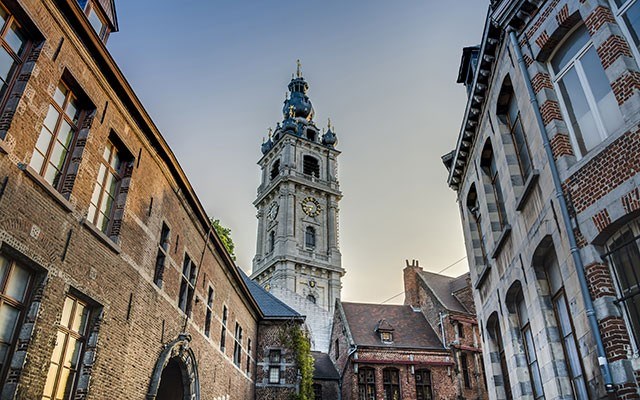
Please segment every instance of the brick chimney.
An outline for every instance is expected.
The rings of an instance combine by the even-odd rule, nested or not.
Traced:
[[[418,273],[423,271],[423,268],[419,266],[419,261],[414,259],[413,261],[406,260],[406,266],[403,271],[404,278],[404,282],[405,296],[404,304],[419,308],[420,306],[419,302]]]

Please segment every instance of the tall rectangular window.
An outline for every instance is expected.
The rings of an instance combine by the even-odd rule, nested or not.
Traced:
[[[182,272],[180,289],[178,301],[179,308],[186,313],[190,311],[190,307],[189,303],[193,297],[196,282],[197,268],[188,255],[185,253]]]
[[[359,368],[358,375],[358,400],[376,400],[376,390],[375,369],[367,367],[363,367]]]
[[[252,343],[250,338],[248,338],[247,343],[247,347],[246,366],[246,372],[249,376],[251,373],[251,356],[252,346],[251,348]]]
[[[9,91],[15,80],[28,52],[28,42],[22,28],[13,15],[12,15],[0,4],[0,23],[1,25],[0,32],[0,104],[4,102],[5,96]]]
[[[234,337],[235,341],[234,346],[234,355],[233,359],[235,364],[239,367],[241,366],[242,346],[241,348],[242,340],[242,327],[236,321],[235,329],[235,333]]]
[[[164,222],[162,225],[156,260],[154,272],[154,283],[161,287],[162,285],[164,271],[166,260],[169,250],[170,229]]]
[[[569,375],[571,379],[574,392],[574,397],[579,400],[589,399],[588,391],[586,386],[581,357],[574,331],[572,319],[555,253],[554,251],[545,262],[547,278],[552,295],[552,303],[557,322],[560,337],[567,362]]]
[[[61,81],[56,88],[30,161],[30,166],[57,190],[61,191],[69,160],[77,137],[78,129],[83,112],[77,97],[66,83]]]
[[[272,349],[269,353],[269,384],[280,384],[280,371],[281,355],[281,351]]]
[[[227,318],[228,320],[228,310],[226,306],[223,306],[222,325],[221,329],[220,344],[220,349],[223,353],[225,352],[226,342]]]
[[[205,322],[205,326],[204,330],[207,337],[210,337],[210,333],[212,317],[213,299],[214,292],[213,288],[209,287],[207,298],[206,311]]]
[[[401,400],[400,383],[399,374],[399,370],[394,368],[385,368],[383,371],[384,400]]]
[[[559,98],[564,116],[571,135],[572,143],[577,157],[582,157],[607,137],[623,126],[624,119],[595,47],[591,41],[586,27],[581,25],[571,33],[559,47],[551,59],[550,63],[553,81],[559,94]]]
[[[77,382],[79,367],[87,337],[89,314],[89,308],[87,304],[76,297],[68,294],[65,299],[60,320],[57,331],[55,346],[52,354],[42,400],[66,400],[71,399]]]
[[[109,236],[112,232],[114,219],[115,207],[127,164],[130,160],[125,151],[118,148],[113,141],[108,141],[103,152],[96,182],[89,207],[87,219],[103,232]]]
[[[522,291],[519,291],[516,300],[516,310],[522,338],[524,342],[524,349],[526,357],[535,399],[544,399],[544,394],[541,377],[538,364],[533,335],[531,330],[528,312]]]
[[[0,255],[0,387],[4,381],[16,344],[17,338],[27,307],[28,296],[33,279],[33,275],[30,270],[20,264]]]
[[[461,372],[462,370],[463,379],[465,388],[470,389],[472,388],[472,382],[470,376],[468,362],[468,358],[466,353],[461,353],[460,356]]]

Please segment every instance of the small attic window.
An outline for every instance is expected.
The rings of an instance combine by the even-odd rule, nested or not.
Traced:
[[[393,343],[393,333],[388,331],[381,331],[380,334],[380,336],[382,343]]]

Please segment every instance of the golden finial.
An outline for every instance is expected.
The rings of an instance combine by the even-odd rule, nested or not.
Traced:
[[[293,105],[290,105],[289,108],[289,117],[292,118],[294,117],[294,109]]]
[[[296,74],[299,79],[301,76],[301,63],[299,59],[296,62],[297,66],[297,70]]]
[[[331,120],[332,119],[328,118],[328,129],[331,129]]]

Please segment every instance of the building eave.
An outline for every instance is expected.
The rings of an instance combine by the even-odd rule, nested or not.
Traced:
[[[176,183],[176,194],[184,197],[194,214],[195,219],[199,222],[204,236],[208,231],[209,239],[220,256],[223,264],[228,274],[233,277],[247,303],[259,317],[263,317],[261,310],[253,298],[238,271],[234,262],[214,230],[210,229],[211,225],[210,220],[173,152],[119,68],[103,42],[94,34],[93,30],[83,12],[77,5],[76,0],[54,0],[63,14],[67,18],[67,22],[78,36],[97,65],[100,71],[137,125],[140,131],[153,147],[158,157],[165,163]]]

